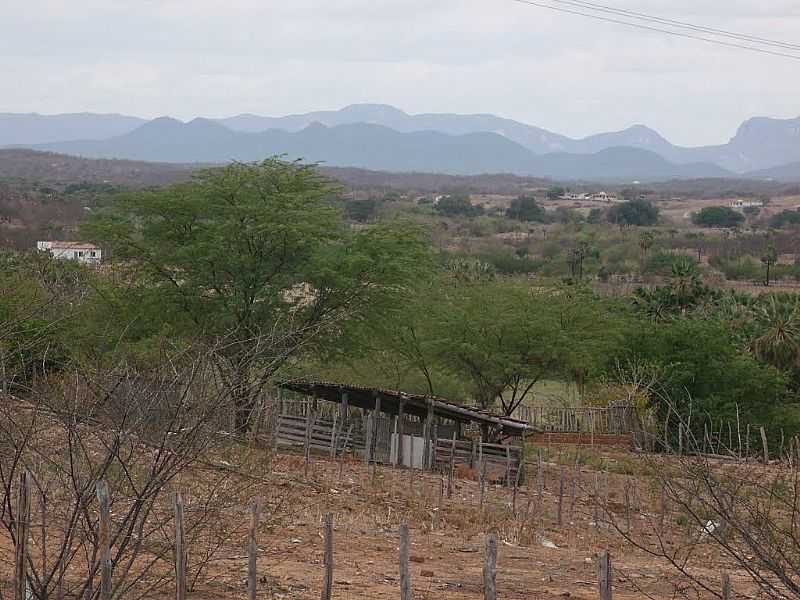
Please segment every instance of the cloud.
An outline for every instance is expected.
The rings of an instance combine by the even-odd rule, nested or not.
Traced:
[[[82,111],[122,112],[150,117],[165,114],[181,117],[230,115],[242,112],[277,114],[338,107],[361,101],[386,102],[412,112],[492,112],[576,136],[642,122],[657,128],[676,143],[725,142],[742,120],[753,115],[796,116],[800,81],[796,76],[797,62],[652,33],[528,6],[507,0],[379,0],[293,1],[219,0],[82,0],[79,7],[64,0],[6,0],[0,7],[0,68],[10,84],[0,97],[0,111],[51,112]],[[789,41],[800,26],[800,6],[795,0],[760,3],[745,0],[616,0],[613,6]]]

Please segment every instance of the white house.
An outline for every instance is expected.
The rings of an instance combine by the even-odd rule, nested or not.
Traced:
[[[617,202],[618,200],[616,195],[610,194],[604,191],[600,191],[602,192],[597,192],[591,195],[591,199],[595,201],[603,202],[608,203]]]
[[[746,199],[736,199],[730,202],[730,208],[744,208],[763,207],[765,203],[761,200]]]
[[[86,264],[94,265],[100,264],[102,257],[102,250],[97,246],[93,244],[85,242],[65,241],[37,241],[37,248],[39,251],[48,252],[55,258],[69,260],[74,260]]]

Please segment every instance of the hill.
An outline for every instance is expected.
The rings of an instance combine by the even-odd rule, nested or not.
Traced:
[[[84,113],[55,115],[0,113],[0,145],[21,145],[42,144],[74,139],[102,139],[126,133],[144,124],[146,119],[115,114],[102,114]]]
[[[620,131],[602,133],[579,139],[575,139],[535,126],[489,114],[471,114],[435,113],[409,114],[390,105],[372,104],[356,104],[337,110],[320,111],[276,117],[245,114],[219,119],[198,119],[205,127],[215,124],[237,133],[261,134],[275,130],[298,134],[316,123],[332,128],[356,125],[377,125],[402,133],[435,132],[452,136],[475,134],[495,134],[537,155],[553,153],[592,154],[616,147],[630,147],[656,153],[674,164],[712,163],[728,171],[743,173],[775,167],[800,160],[800,118],[792,119],[753,118],[743,123],[727,144],[699,147],[686,147],[674,145],[658,132],[643,125],[636,125]],[[76,140],[97,141],[129,134],[147,122],[141,119],[116,115],[93,115],[89,113],[72,115],[0,114],[0,145],[32,146]],[[135,157],[159,161],[165,158],[155,155]],[[164,118],[152,122],[163,124]],[[426,170],[438,170],[429,165]]]
[[[223,163],[232,160],[252,161],[276,154],[321,163],[328,166],[346,167],[395,172],[435,172],[454,175],[472,175],[486,173],[503,173],[570,180],[644,181],[692,177],[719,177],[730,174],[713,164],[674,165],[652,152],[634,148],[618,148],[585,155],[558,153],[539,155],[497,133],[476,133],[453,135],[432,131],[400,132],[384,126],[359,123],[330,127],[316,122],[297,132],[274,129],[259,133],[235,132],[216,122],[200,118],[186,123],[161,117],[127,134],[104,140],[89,140],[40,145],[40,149],[93,158],[107,158],[187,163]]]

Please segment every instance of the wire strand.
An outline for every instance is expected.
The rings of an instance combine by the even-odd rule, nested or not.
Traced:
[[[533,6],[564,13],[583,16],[593,19],[627,26],[661,33],[673,36],[697,40],[728,47],[746,50],[753,52],[797,60],[800,60],[800,55],[791,54],[752,46],[705,37],[688,33],[675,31],[623,20],[556,6],[545,4],[531,0],[510,0],[516,3]]]
[[[549,0],[562,4],[566,4],[601,12],[620,15],[628,17],[675,27],[684,28],[713,35],[780,48],[792,50],[800,50],[800,45],[787,42],[719,29],[666,18],[653,15],[609,6],[586,0]]]

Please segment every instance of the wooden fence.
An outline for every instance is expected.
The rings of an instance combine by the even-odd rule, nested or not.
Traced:
[[[562,407],[520,406],[516,414],[517,418],[527,422],[541,432],[572,433],[617,434],[631,433],[636,430],[639,425],[635,410],[629,405],[622,403],[603,408],[593,407]]]
[[[32,597],[27,566],[31,558],[31,507],[31,474],[22,472],[17,493],[17,517],[14,541],[14,600],[28,600]],[[114,524],[111,518],[109,487],[103,479],[95,484],[99,508],[99,517],[96,534],[100,541],[99,550],[101,554],[100,587],[95,597],[99,600],[113,600],[117,592],[114,588],[111,554]],[[173,496],[173,517],[174,587],[176,600],[186,600],[189,583],[186,566],[188,553],[185,536],[186,528],[183,495],[179,492]],[[261,516],[259,499],[253,499],[249,506],[246,556],[242,556],[241,560],[247,559],[247,600],[256,600],[260,589],[258,532]],[[332,513],[326,513],[322,520],[322,583],[320,596],[322,600],[332,600],[336,581],[334,577],[335,560],[334,519]],[[413,582],[409,568],[411,542],[408,524],[403,520],[398,528],[398,593],[401,600],[412,600]],[[484,600],[497,600],[498,543],[496,534],[490,533],[485,535],[485,548],[482,575],[482,596]],[[613,596],[614,576],[611,557],[607,550],[598,555],[596,599],[611,600]],[[730,575],[723,573],[721,579],[721,599],[730,600],[733,596]],[[561,467],[558,519],[560,525],[564,493],[564,468]]]

